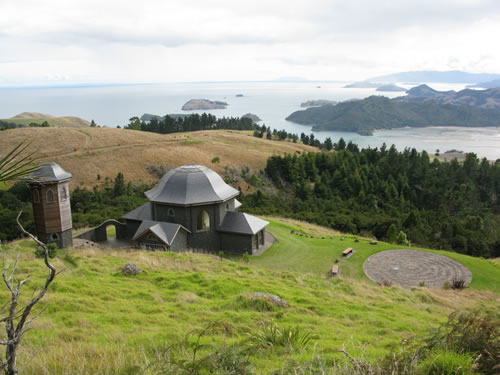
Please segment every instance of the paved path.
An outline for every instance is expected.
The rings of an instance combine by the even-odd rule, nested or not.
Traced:
[[[363,267],[366,275],[372,280],[376,282],[381,282],[386,279],[404,288],[409,288],[415,286],[419,286],[421,282],[424,282],[426,287],[437,288],[441,288],[445,282],[450,282],[455,278],[464,279],[468,285],[472,279],[472,274],[465,266],[451,259],[441,255],[422,251],[410,250],[387,250],[375,254],[369,257],[365,262]]]

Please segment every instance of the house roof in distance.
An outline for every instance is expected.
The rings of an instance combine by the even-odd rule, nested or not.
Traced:
[[[72,174],[64,170],[59,164],[52,162],[46,163],[40,165],[38,169],[26,177],[27,182],[39,183],[43,184],[44,183],[63,182],[72,179]]]
[[[192,205],[201,205],[201,204],[222,202],[239,195],[239,191],[225,183],[223,179],[214,171],[204,166],[198,165],[184,165],[166,173],[155,187],[145,193],[148,198],[154,202],[185,206]]]
[[[269,222],[258,218],[254,216],[243,213],[237,212],[227,212],[221,225],[219,231],[231,233],[248,234],[254,235],[266,227],[269,223]]]

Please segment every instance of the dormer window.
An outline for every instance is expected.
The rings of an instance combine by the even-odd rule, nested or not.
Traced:
[[[53,203],[55,199],[54,196],[54,192],[50,189],[48,189],[46,195],[46,199],[48,203]]]

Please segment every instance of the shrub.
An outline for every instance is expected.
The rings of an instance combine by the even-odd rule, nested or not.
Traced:
[[[310,332],[305,332],[298,326],[293,327],[289,326],[284,327],[280,327],[274,323],[262,326],[260,331],[250,336],[250,341],[255,347],[274,348],[276,347],[283,348],[289,351],[300,351],[304,349],[313,338]]]
[[[377,282],[378,284],[379,285],[383,287],[391,287],[393,285],[392,281],[384,278],[384,279],[380,280],[382,281]]]
[[[217,156],[215,157],[210,161],[215,164],[220,162],[220,157]]]
[[[56,244],[55,243],[51,243],[47,245],[48,254],[49,258],[53,258],[56,256],[57,252],[58,249]],[[39,246],[35,249],[34,254],[36,258],[43,258],[45,254],[45,250],[41,247]]]
[[[245,252],[242,257],[243,262],[247,264],[248,264],[250,260],[250,256],[249,256],[248,252]]]
[[[450,287],[455,290],[461,290],[465,288],[466,288],[466,282],[464,279],[460,278],[453,278],[451,282],[450,283]]]
[[[484,374],[494,374],[499,370],[498,365],[500,362],[500,342],[498,338],[500,333],[500,314],[496,313],[488,314],[483,314],[476,311],[468,313],[456,312],[450,315],[447,323],[427,339],[427,348],[431,350],[440,349],[447,350],[451,350],[459,354],[470,354],[476,357],[476,363],[478,371]]]

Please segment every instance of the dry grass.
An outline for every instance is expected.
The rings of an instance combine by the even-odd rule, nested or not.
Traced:
[[[3,119],[6,121],[13,122],[17,124],[28,125],[31,123],[42,123],[46,121],[52,126],[60,127],[79,128],[85,128],[90,126],[90,123],[86,120],[82,119],[78,117],[67,116],[61,117],[56,117],[51,115],[35,112],[24,112],[13,117],[8,119]]]
[[[114,178],[119,171],[123,172],[127,181],[151,183],[157,180],[147,169],[153,165],[166,165],[173,168],[185,164],[203,164],[222,174],[225,166],[239,167],[247,166],[254,170],[263,169],[268,158],[275,154],[316,151],[316,148],[297,143],[273,141],[255,138],[248,132],[220,130],[170,134],[166,135],[144,132],[119,129],[103,128],[74,129],[68,128],[25,128],[5,131],[0,139],[0,150],[4,150],[21,141],[28,139],[33,141],[33,148],[37,150],[39,161],[54,161],[73,174],[72,187],[79,186],[91,187],[102,183],[106,177]],[[211,160],[218,155],[220,163],[212,164]],[[98,173],[102,178],[97,182]]]

